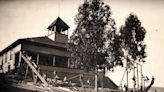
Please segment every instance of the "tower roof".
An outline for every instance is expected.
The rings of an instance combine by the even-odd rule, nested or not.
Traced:
[[[64,31],[68,29],[69,28],[71,28],[59,17],[51,23],[47,28],[47,29],[51,30],[52,27],[56,26],[56,27],[61,29],[62,27],[62,31]],[[54,31],[53,29],[52,31]],[[59,31],[58,29],[57,31]],[[61,30],[60,29],[60,31],[61,31]]]

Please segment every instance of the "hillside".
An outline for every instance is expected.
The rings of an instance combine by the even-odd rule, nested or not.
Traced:
[[[151,89],[147,92],[164,92],[164,87],[154,87],[150,88]]]

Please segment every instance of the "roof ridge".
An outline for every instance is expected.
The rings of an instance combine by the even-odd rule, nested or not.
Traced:
[[[48,37],[46,35],[44,36],[32,37],[20,38],[17,40],[21,40],[30,39],[41,38]]]

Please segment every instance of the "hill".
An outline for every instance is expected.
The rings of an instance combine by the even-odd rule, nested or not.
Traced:
[[[164,87],[154,87],[150,88],[151,89],[147,92],[164,92]]]

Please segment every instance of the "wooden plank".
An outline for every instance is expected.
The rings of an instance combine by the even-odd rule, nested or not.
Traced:
[[[23,54],[21,55],[24,60],[32,70],[39,78],[42,82],[44,85],[45,88],[46,86],[47,88],[48,84],[46,81],[40,74],[34,67],[30,62],[32,61],[29,61]]]

